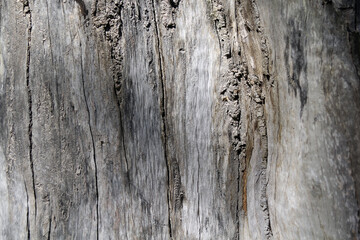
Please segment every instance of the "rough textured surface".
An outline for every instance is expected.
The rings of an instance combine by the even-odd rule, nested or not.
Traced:
[[[269,161],[270,175],[268,192],[270,213],[274,236],[283,239],[359,239],[358,214],[359,190],[359,144],[360,130],[357,122],[360,112],[359,76],[356,69],[359,55],[353,42],[358,41],[359,25],[359,13],[356,8],[357,1],[328,1],[318,2],[278,1],[270,6],[267,1],[259,1],[265,28],[271,43],[272,55],[272,70],[271,75],[276,76],[277,90],[270,93],[270,103],[267,108],[269,123]],[[278,22],[278,28],[270,27],[269,22]],[[274,10],[271,14],[266,10],[270,7]],[[278,184],[285,184],[281,188]]]
[[[0,0],[0,156],[0,235],[2,239],[359,239],[360,163],[360,128],[357,123],[360,118],[360,33],[360,4],[355,0],[273,0],[60,0]]]

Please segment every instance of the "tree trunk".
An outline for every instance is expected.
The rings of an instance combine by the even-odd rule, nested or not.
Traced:
[[[359,239],[360,161],[360,4],[354,0],[146,0],[0,0],[0,239],[327,239]]]

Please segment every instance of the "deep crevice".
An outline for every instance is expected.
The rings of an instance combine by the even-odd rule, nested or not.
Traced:
[[[80,8],[80,10],[83,16],[86,17],[88,13],[88,11],[85,4],[83,0],[75,0],[76,4],[77,2]]]
[[[30,7],[29,2],[29,0],[25,0],[27,1],[23,1],[23,10],[27,17],[28,15],[28,22],[29,20],[27,32],[28,36],[27,48],[26,57],[26,85],[28,96],[28,115],[29,119],[28,126],[29,153],[29,157],[32,181],[33,189],[34,193],[34,197],[35,219],[36,217],[37,211],[37,207],[35,183],[34,165],[33,160],[33,146],[32,131],[33,123],[32,100],[32,92],[30,86],[30,61],[32,33],[32,16]]]
[[[28,192],[25,180],[24,183],[26,196],[27,206],[27,210],[26,214],[27,218],[27,223],[26,227],[28,240],[32,239],[31,238],[30,223],[29,205],[29,199]]]
[[[152,0],[153,13],[156,36],[156,46],[159,56],[159,64],[160,72],[159,70],[160,78],[161,91],[160,102],[160,107],[162,122],[162,135],[164,147],[164,157],[166,162],[168,183],[168,190],[167,194],[168,206],[168,216],[169,234],[171,240],[173,237],[173,232],[171,221],[171,203],[170,178],[170,172],[171,170],[170,161],[168,158],[167,140],[166,119],[166,106],[165,101],[166,97],[165,92],[166,94],[163,72],[163,66],[160,42],[160,38],[157,19],[157,15],[156,13],[154,0]]]
[[[171,7],[176,8],[179,6],[180,0],[169,0],[169,2],[171,6]]]
[[[50,213],[49,222],[48,236],[47,239],[50,240],[51,238],[51,233],[52,221],[52,217]]]
[[[200,190],[199,192],[200,184],[199,186],[200,178],[200,154],[198,146],[198,144],[196,144],[197,154],[198,158],[197,159],[198,166],[197,173],[197,193],[198,199],[197,203],[198,207],[198,216],[199,228],[198,230],[199,240],[201,240],[201,223],[200,206]],[[197,137],[196,135],[196,139],[198,139]]]
[[[88,100],[86,95],[85,88],[84,70],[83,68],[82,53],[81,55],[80,62],[81,70],[81,74],[83,91],[84,99],[87,110],[88,116],[88,122],[90,135],[92,143],[93,153],[94,168],[95,180],[96,203],[96,230],[96,239],[98,240],[99,238],[99,201],[98,182],[98,173],[96,157],[96,150],[94,138],[92,129],[91,124],[91,118],[90,109],[88,104]],[[80,44],[80,51],[82,51],[81,42]]]
[[[94,3],[94,7],[92,11],[92,14],[95,18],[97,14],[98,3],[98,0],[95,0]]]

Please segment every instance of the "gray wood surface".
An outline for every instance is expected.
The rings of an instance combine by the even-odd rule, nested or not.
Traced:
[[[360,4],[354,0],[142,0],[0,0],[0,239],[317,239],[360,239],[359,219],[360,183],[360,49]]]

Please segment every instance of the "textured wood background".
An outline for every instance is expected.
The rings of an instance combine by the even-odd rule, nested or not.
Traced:
[[[360,161],[360,34],[360,4],[354,0],[73,0],[0,0],[0,239],[329,239],[359,239]]]

